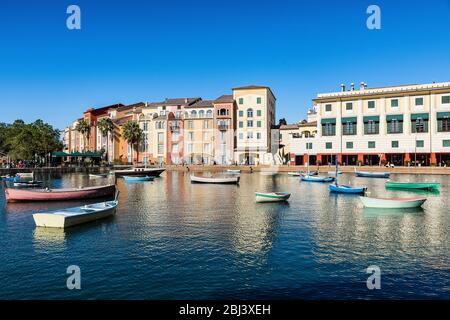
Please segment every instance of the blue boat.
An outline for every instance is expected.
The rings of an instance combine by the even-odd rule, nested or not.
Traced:
[[[390,174],[389,172],[375,172],[359,171],[355,171],[355,172],[358,177],[362,177],[379,178],[389,178]]]
[[[154,179],[154,177],[150,176],[123,176],[124,180],[128,182],[138,182],[153,181]]]
[[[301,181],[310,182],[332,182],[336,179],[334,177],[318,176],[302,175],[301,177]]]
[[[19,182],[20,180],[20,176],[18,175],[14,176],[4,176],[0,177],[0,181],[11,182]]]
[[[331,184],[329,186],[329,191],[332,192],[340,193],[355,194],[364,194],[367,189],[366,187],[355,187],[343,185]]]

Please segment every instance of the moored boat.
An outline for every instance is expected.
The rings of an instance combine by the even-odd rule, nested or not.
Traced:
[[[288,176],[301,176],[302,173],[300,172],[288,172],[288,174],[287,172]]]
[[[413,208],[420,207],[426,200],[426,198],[377,198],[365,197],[361,196],[360,199],[365,207],[374,208]]]
[[[228,169],[227,168],[226,173],[231,174],[240,174],[241,172],[241,170],[238,170]]]
[[[311,182],[331,182],[335,180],[335,178],[333,177],[320,176],[302,175],[300,179],[302,180],[300,181]]]
[[[22,173],[17,173],[18,176],[22,179],[27,178],[31,178],[31,180],[34,176],[34,173],[32,172],[20,172]]]
[[[359,171],[355,171],[355,172],[358,177],[362,177],[379,178],[389,178],[390,174],[389,172],[377,172]]]
[[[12,176],[6,175],[8,176],[4,176],[0,177],[0,181],[11,182],[19,182],[20,180],[20,176],[16,175],[17,176]]]
[[[41,181],[24,181],[20,182],[14,182],[14,187],[21,188],[33,188],[42,186],[43,182]]]
[[[356,187],[343,185],[335,184],[330,184],[329,187],[329,191],[332,192],[340,193],[353,194],[363,194],[368,189],[365,187]]]
[[[286,192],[273,192],[267,193],[259,192],[255,192],[256,202],[272,202],[287,201],[289,198],[291,194]]]
[[[191,174],[190,179],[192,183],[196,183],[217,184],[238,184],[240,179],[240,177],[239,176],[229,177],[203,177],[192,175]]]
[[[95,178],[93,179],[98,178],[105,178],[109,175],[107,174],[89,174],[90,179],[91,178]]]
[[[161,175],[161,173],[165,171],[165,169],[163,168],[133,168],[135,169],[115,170],[114,173],[117,178],[125,175],[128,176],[150,176],[157,177]]]
[[[118,204],[117,195],[115,200],[77,207],[58,210],[47,212],[33,214],[34,221],[37,227],[62,228],[66,228],[77,225],[101,219],[114,215]]]
[[[113,183],[112,185],[78,188],[54,189],[26,189],[6,188],[5,191],[7,202],[38,201],[55,201],[78,200],[105,197],[114,195],[116,187]]]
[[[439,189],[439,183],[414,182],[403,182],[391,181],[387,181],[385,185],[386,188],[393,189],[408,189],[425,190],[438,191]]]
[[[124,180],[128,182],[138,182],[153,181],[155,177],[149,176],[123,176]]]

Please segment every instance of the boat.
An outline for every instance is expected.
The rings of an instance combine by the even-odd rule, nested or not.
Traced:
[[[336,176],[342,174],[341,170],[340,172],[339,170],[337,173],[334,171],[330,171],[329,170],[328,175]]]
[[[359,171],[355,171],[355,172],[358,177],[362,177],[379,178],[389,178],[390,174],[389,172],[375,172]]]
[[[366,192],[367,188],[365,187],[356,187],[343,185],[335,184],[330,184],[329,187],[329,191],[332,192],[340,193],[355,194],[362,194]]]
[[[109,201],[76,207],[40,213],[33,214],[33,217],[36,227],[58,228],[66,228],[85,223],[105,218],[114,215],[118,204],[117,193],[116,197],[113,201]]]
[[[330,192],[340,193],[351,194],[364,194],[368,188],[364,187],[357,187],[345,185],[342,185],[338,184],[338,176],[339,172],[338,169],[339,165],[338,160],[338,155],[336,155],[335,158],[335,170],[334,175],[336,179],[335,183],[334,184],[330,184],[328,188]]]
[[[160,176],[161,173],[165,171],[165,169],[163,168],[133,168],[135,169],[115,170],[114,173],[117,178],[125,175],[128,176],[149,176],[156,177]]]
[[[190,179],[192,183],[198,183],[219,184],[238,184],[240,179],[240,177],[239,176],[229,177],[203,177],[192,175],[191,174]]]
[[[93,179],[98,178],[105,178],[109,175],[107,174],[89,174],[90,179],[91,178],[95,178]]]
[[[300,181],[311,182],[332,182],[336,179],[334,177],[320,176],[302,175],[300,179],[302,180]]]
[[[408,189],[423,190],[438,191],[439,189],[439,183],[435,183],[411,182],[403,182],[391,181],[387,181],[385,185],[386,188],[393,189]]]
[[[17,174],[21,179],[26,178],[32,178],[34,177],[34,173],[32,172],[23,172],[21,173],[17,173]]]
[[[38,201],[55,201],[78,200],[97,198],[110,196],[114,195],[116,188],[114,184],[109,185],[88,187],[57,189],[26,189],[6,188],[5,191],[7,202]]]
[[[272,202],[287,201],[289,198],[291,194],[286,192],[273,192],[267,193],[259,192],[255,192],[256,200],[256,202]]]
[[[124,180],[128,182],[140,182],[149,181],[153,181],[155,177],[151,176],[123,176]]]
[[[428,199],[424,198],[377,198],[365,197],[361,196],[360,199],[365,207],[374,208],[394,208],[398,209],[403,208],[414,208],[419,207]]]
[[[238,170],[228,169],[227,168],[226,173],[233,174],[240,174],[241,172],[241,170]]]
[[[43,182],[41,181],[35,181],[31,180],[33,181],[26,181],[18,182],[14,182],[14,187],[23,188],[31,188],[38,187],[42,186]]]
[[[16,175],[17,176],[11,176],[7,175],[9,176],[2,176],[0,179],[0,181],[11,182],[19,182],[20,180],[20,176]]]
[[[302,173],[300,172],[288,172],[287,174],[290,176],[301,176]]]

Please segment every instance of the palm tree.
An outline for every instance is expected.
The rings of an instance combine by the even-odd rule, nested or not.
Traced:
[[[75,129],[83,135],[84,151],[86,151],[86,141],[89,135],[90,130],[90,126],[88,122],[87,121],[83,119],[78,122]]]
[[[139,144],[141,141],[143,137],[143,131],[139,126],[137,122],[133,121],[127,121],[123,126],[123,135],[124,139],[128,141],[128,142],[132,147],[136,146],[137,157],[137,161],[139,158]],[[134,157],[132,157],[133,161],[134,163]]]
[[[97,126],[99,129],[103,137],[107,137],[109,134],[114,132],[114,124],[111,118],[104,118],[100,120],[99,120],[97,124]],[[106,145],[106,158],[109,162],[109,140],[108,143]]]

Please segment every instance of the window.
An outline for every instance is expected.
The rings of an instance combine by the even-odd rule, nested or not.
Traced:
[[[399,146],[399,142],[397,141],[391,141],[391,147],[394,148],[398,148]]]
[[[443,140],[443,147],[450,147],[450,140]]]
[[[261,104],[261,100],[262,102],[261,98],[262,97],[257,97],[257,104]]]
[[[148,122],[144,122],[143,125],[143,131],[148,131]]]
[[[209,153],[210,148],[210,144],[209,143],[205,143],[203,146],[203,152],[205,153]]]
[[[247,139],[253,139],[253,132],[249,131],[251,132],[247,132]]]
[[[416,147],[419,148],[423,148],[424,146],[424,140],[416,140]]]
[[[204,129],[209,129],[209,120],[204,120]]]
[[[189,132],[188,135],[188,139],[189,141],[193,141],[193,132]]]
[[[199,114],[199,118],[204,118],[205,114],[204,110],[200,110],[198,114]]]
[[[389,122],[388,123],[388,133],[402,133],[402,122],[397,119],[394,119]]]
[[[243,121],[239,121],[239,128],[243,128]]]
[[[335,134],[335,125],[331,123],[326,123],[322,125],[323,129],[322,135],[325,136],[334,136]]]
[[[247,127],[251,128],[252,126],[253,128],[253,120],[248,120],[247,123]]]
[[[187,153],[192,153],[193,151],[193,144],[191,143],[190,142],[187,146]]]
[[[206,113],[206,117],[208,118],[212,118],[212,110],[208,110]]]
[[[425,129],[425,123],[423,119],[422,118],[418,118],[415,120],[413,132],[421,133],[426,132]]]
[[[179,151],[178,144],[173,144],[172,147],[172,153],[178,153]]]
[[[239,139],[242,140],[243,138],[243,133],[239,133]]]
[[[158,143],[163,143],[164,142],[164,138],[163,133],[158,133]]]
[[[247,111],[247,116],[248,118],[252,118],[253,116],[253,109],[251,108],[250,107]]]
[[[162,144],[158,144],[158,154],[163,154],[164,152],[164,145]]]
[[[379,126],[377,122],[373,120],[368,120],[366,124],[365,122],[365,134],[378,134],[379,132]]]
[[[204,132],[203,136],[204,140],[209,140],[209,132]]]
[[[239,104],[243,104],[244,103],[244,99],[243,98],[239,98],[238,102],[239,100]]]
[[[327,112],[331,112],[332,110],[332,105],[330,104],[326,104],[325,107],[325,111]]]
[[[306,148],[307,150],[311,150],[313,148],[313,144],[311,142],[307,142],[309,143],[306,143]]]
[[[375,141],[369,141],[368,144],[368,148],[373,149],[377,146],[376,145]]]
[[[243,112],[241,109],[239,112],[239,117],[243,117]]]
[[[399,100],[397,99],[391,99],[391,107],[398,107],[399,105]]]
[[[440,116],[438,112],[438,132],[450,132],[450,115],[448,116]]]
[[[259,118],[262,114],[262,111],[261,110],[257,110],[257,115]]]
[[[257,134],[257,139],[261,139],[261,134],[259,131]]]
[[[197,117],[197,113],[194,109],[191,113],[191,118],[196,118]]]
[[[368,101],[368,108],[370,109],[374,109],[375,107],[375,101]]]
[[[353,104],[351,103],[346,103],[346,110],[352,110],[353,108]]]
[[[348,121],[344,124],[343,133],[345,135],[352,135],[356,134],[356,127],[353,122],[349,121]]]
[[[450,104],[450,96],[442,96],[442,104]]]
[[[415,98],[415,105],[418,106],[423,106],[424,103],[423,98]]]
[[[349,149],[353,149],[353,142],[346,142],[346,148]]]
[[[192,129],[193,127],[193,122],[194,121],[190,120],[188,122],[188,129]]]
[[[326,149],[332,149],[332,142],[326,142]]]
[[[257,121],[257,127],[261,127],[261,121]]]

